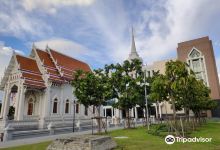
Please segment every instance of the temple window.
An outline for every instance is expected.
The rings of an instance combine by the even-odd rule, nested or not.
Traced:
[[[88,106],[85,106],[85,111],[84,113],[87,117],[88,113]]]
[[[57,112],[58,105],[58,101],[57,98],[55,98],[53,104],[53,113],[56,114]]]
[[[93,114],[95,114],[95,106],[93,106]]]
[[[28,104],[28,108],[27,115],[33,115],[33,113],[34,103],[32,97],[30,100],[29,98]]]
[[[79,103],[76,103],[76,108],[75,109],[76,113],[79,113]]]
[[[69,100],[66,100],[65,107],[65,113],[68,114],[69,112],[69,108],[70,104],[69,106]]]

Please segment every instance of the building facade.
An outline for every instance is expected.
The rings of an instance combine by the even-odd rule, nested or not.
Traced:
[[[153,62],[151,65],[145,65],[143,64],[142,68],[146,73],[146,77],[152,77],[154,73],[158,71],[162,74],[165,74],[165,66],[166,62],[171,61],[179,60],[188,64],[191,69],[195,72],[197,79],[202,79],[205,85],[209,87],[211,91],[210,97],[218,102],[218,108],[211,111],[208,111],[207,116],[220,117],[220,89],[218,76],[216,66],[215,58],[213,50],[212,41],[208,37],[200,38],[184,42],[178,44],[177,51],[177,58],[170,59]],[[163,102],[156,104],[155,102],[153,105],[153,110],[151,114],[157,118],[160,118],[169,115],[169,116],[173,114],[172,105],[168,102]],[[139,59],[142,63],[142,58],[138,54],[136,50],[135,42],[133,33],[132,29],[131,49],[128,60]],[[113,109],[110,105],[104,107],[104,112],[106,111],[110,113],[104,113],[106,116],[123,118],[125,115],[118,116],[117,114],[123,114],[122,112],[118,113],[114,113],[113,111],[120,111]],[[137,106],[131,110],[131,116],[137,118],[145,116],[144,110],[138,111],[139,107]],[[180,110],[182,111],[177,111],[177,115],[184,115],[184,110]],[[190,115],[194,115],[193,114],[190,110]]]
[[[73,113],[75,108],[76,118],[90,118],[95,115],[92,107],[86,108],[82,105],[79,104],[73,94],[73,88],[71,84],[73,77],[73,72],[78,69],[81,69],[85,71],[91,71],[89,65],[83,62],[70,57],[60,53],[47,47],[46,50],[41,50],[33,46],[31,53],[29,57],[22,56],[18,54],[14,53],[6,70],[3,78],[0,85],[1,90],[4,90],[4,97],[1,112],[1,120],[0,125],[3,130],[9,122],[31,122],[38,128],[46,128],[49,123],[52,122],[59,124],[68,124],[72,125]],[[10,114],[13,110],[14,108],[14,113]]]
[[[33,46],[31,53],[29,57],[22,56],[14,52],[0,85],[0,89],[4,91],[4,95],[0,117],[0,129],[4,129],[11,121],[15,124],[14,128],[19,127],[25,127],[25,130],[29,128],[45,128],[52,122],[58,126],[61,125],[72,126],[73,122],[73,115],[75,114],[77,119],[90,119],[96,115],[96,112],[93,106],[87,108],[77,102],[77,100],[73,93],[74,88],[70,85],[73,78],[72,74],[76,69],[81,69],[85,71],[91,71],[89,65],[83,62],[60,53],[47,47],[46,50],[41,50]],[[204,83],[211,89],[211,98],[214,100],[220,100],[220,91],[214,54],[212,44],[208,37],[198,39],[184,42],[178,44],[177,53],[177,59],[188,63],[192,70],[195,72],[198,79],[203,79]],[[171,115],[173,112],[170,102],[162,102],[158,104],[154,103],[150,113],[151,117],[161,118],[166,115]],[[125,117],[125,113],[123,110],[115,109],[110,104],[102,107],[103,116],[108,117],[112,120],[111,123],[115,124],[120,123],[120,119]],[[153,76],[153,73],[158,71],[163,74],[165,74],[165,65],[168,61],[176,59],[169,59],[167,60],[154,62],[152,65],[143,65],[143,71],[146,71],[146,77]],[[132,30],[131,49],[128,60],[139,59],[142,63],[142,59],[138,54],[136,50],[134,35]],[[130,116],[139,119],[145,117],[145,109],[141,109],[138,105],[130,110]],[[220,109],[218,107],[216,115],[220,118],[220,111],[218,116],[218,112]],[[180,115],[184,113],[183,110],[176,113]],[[11,115],[10,112],[14,112]]]
[[[177,58],[182,61],[187,63],[190,67],[195,73],[198,79],[202,79],[207,86],[210,87],[211,91],[211,98],[214,100],[220,99],[220,89],[218,76],[215,58],[213,50],[212,41],[207,37],[197,39],[193,40],[184,42],[178,44],[177,51]]]

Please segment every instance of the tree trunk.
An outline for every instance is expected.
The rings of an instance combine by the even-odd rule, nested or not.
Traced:
[[[127,118],[126,124],[127,128],[130,128],[130,120],[129,109],[126,109],[126,120]]]
[[[184,108],[185,112],[185,116],[188,123],[189,121],[189,109],[188,108]]]
[[[101,117],[100,110],[100,106],[97,106],[98,117],[97,118],[98,128],[98,132],[100,135],[101,131]]]
[[[175,124],[176,122],[176,113],[175,102],[173,98],[171,98],[172,105],[173,113],[173,117]]]
[[[146,107],[144,112],[145,114],[145,126],[149,125],[148,124],[147,115],[148,115],[147,111]]]

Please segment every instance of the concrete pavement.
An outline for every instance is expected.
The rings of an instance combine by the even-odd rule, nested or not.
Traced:
[[[19,146],[32,144],[39,143],[43,142],[50,141],[60,138],[64,138],[73,137],[80,135],[88,134],[92,134],[92,131],[90,130],[86,130],[88,131],[81,131],[72,133],[64,134],[55,135],[39,137],[25,139],[17,140],[13,140],[5,142],[0,142],[0,148],[4,148],[13,147]],[[107,131],[110,131],[119,129],[123,129],[125,127],[112,127],[107,129],[109,130]]]

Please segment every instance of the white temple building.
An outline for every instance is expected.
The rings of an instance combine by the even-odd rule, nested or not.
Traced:
[[[45,128],[50,122],[54,122],[62,124],[68,123],[72,126],[74,104],[75,106],[75,114],[76,118],[90,118],[94,116],[95,110],[93,107],[87,108],[77,103],[77,100],[74,96],[73,92],[73,88],[71,84],[73,77],[73,72],[78,69],[81,69],[85,71],[91,71],[89,65],[83,62],[70,57],[60,53],[47,47],[46,50],[41,50],[33,46],[31,53],[29,57],[22,56],[18,54],[14,53],[6,70],[3,78],[0,85],[0,89],[4,91],[4,95],[2,107],[0,117],[0,126],[3,130],[8,124],[12,123],[21,124],[30,126],[30,121],[37,128]],[[13,106],[14,110],[14,114],[9,116],[9,107]]]

